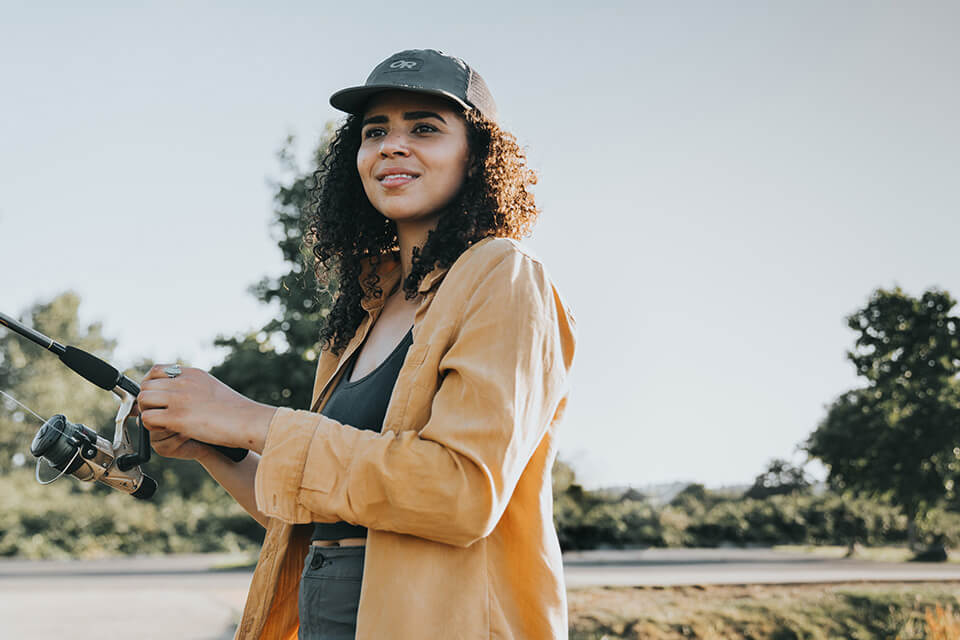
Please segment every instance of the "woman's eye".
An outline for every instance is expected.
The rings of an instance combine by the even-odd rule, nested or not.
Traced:
[[[377,136],[383,133],[383,129],[379,128],[369,128],[364,134],[364,138],[372,138]]]
[[[431,125],[425,124],[419,124],[414,127],[413,131],[416,133],[421,133],[434,132],[439,130]]]

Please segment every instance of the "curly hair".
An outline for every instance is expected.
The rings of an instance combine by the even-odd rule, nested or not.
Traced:
[[[314,257],[313,268],[320,290],[327,290],[334,302],[319,336],[322,350],[330,350],[339,356],[348,344],[366,313],[360,305],[363,295],[360,279],[363,261],[369,259],[375,267],[399,247],[395,223],[375,209],[366,196],[356,165],[356,158],[361,142],[361,117],[350,115],[334,133],[327,151],[314,174],[314,184],[304,240]],[[442,208],[436,228],[430,231],[424,246],[412,248],[412,271],[401,285],[408,300],[416,297],[420,282],[435,266],[448,267],[470,246],[488,236],[518,239],[530,235],[540,212],[528,187],[537,183],[536,173],[526,166],[526,157],[514,136],[472,109],[462,114],[466,122],[468,148],[470,156],[467,174],[457,194]],[[364,282],[372,295],[379,298],[383,293],[378,284],[380,278],[373,269]],[[331,277],[339,283],[336,296],[329,289]]]

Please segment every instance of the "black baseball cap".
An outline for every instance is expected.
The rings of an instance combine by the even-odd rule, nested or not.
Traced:
[[[442,96],[451,99],[466,110],[476,109],[486,118],[495,122],[497,118],[496,105],[483,78],[462,60],[433,49],[414,49],[395,53],[377,65],[368,77],[364,85],[339,90],[330,97],[330,104],[337,109],[356,115],[362,114],[369,99],[377,93],[387,90],[405,90]]]

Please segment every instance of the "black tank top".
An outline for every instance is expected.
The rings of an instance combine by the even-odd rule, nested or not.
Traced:
[[[320,414],[344,424],[380,432],[382,428],[390,397],[406,354],[413,340],[412,327],[400,342],[381,364],[367,375],[357,380],[349,381],[360,347],[351,357],[344,372]],[[331,540],[350,538],[366,537],[367,528],[341,521],[334,523],[315,523],[312,540]]]

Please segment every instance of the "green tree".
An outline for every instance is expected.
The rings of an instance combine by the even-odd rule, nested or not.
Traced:
[[[929,290],[916,299],[899,290],[876,290],[865,307],[847,318],[848,326],[858,334],[854,349],[847,354],[867,386],[843,393],[829,408],[825,418],[803,446],[809,454],[822,460],[829,469],[828,481],[838,490],[850,490],[870,496],[889,496],[907,515],[910,545],[916,548],[916,520],[939,502],[953,498],[960,462],[960,388],[957,378],[960,367],[960,318],[950,313],[956,302],[945,291]]]
[[[804,470],[783,459],[773,459],[769,464],[766,470],[755,478],[753,485],[745,492],[745,498],[762,499],[774,495],[786,495],[807,490],[810,486],[810,482]]]
[[[669,504],[671,506],[682,510],[687,513],[698,517],[717,504],[725,500],[724,496],[719,495],[717,492],[707,489],[703,484],[697,483],[691,483],[673,497]]]
[[[278,278],[264,277],[248,290],[265,304],[276,304],[279,309],[278,315],[264,326],[241,336],[230,337],[218,336],[214,344],[230,349],[220,364],[211,369],[211,374],[239,392],[255,400],[269,404],[306,408],[310,406],[317,358],[319,354],[318,334],[333,302],[327,290],[318,292],[312,268],[313,256],[303,243],[311,190],[314,183],[314,175],[327,148],[333,132],[333,125],[329,123],[313,153],[308,167],[301,168],[295,158],[295,140],[291,135],[278,153],[283,177],[273,183],[275,208],[272,227],[288,271]]]

